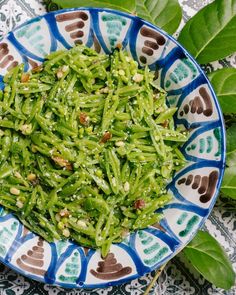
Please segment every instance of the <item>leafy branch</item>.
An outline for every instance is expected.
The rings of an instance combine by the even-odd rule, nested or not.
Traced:
[[[236,24],[236,0],[215,0],[214,2],[206,6],[187,22],[180,34],[178,40],[196,59],[200,63],[204,64],[213,61],[223,58],[235,52],[236,50],[235,30]]]
[[[138,16],[146,20],[151,22],[156,25],[160,27],[167,32],[171,34],[173,34],[177,29],[181,21],[182,17],[182,10],[178,2],[178,0],[157,0],[153,1],[147,0],[136,0],[136,12]]]
[[[223,249],[217,241],[208,233],[203,231],[199,231],[193,240],[184,248],[183,252],[186,257],[191,263],[197,271],[204,276],[207,280],[211,282],[216,286],[223,289],[227,290],[231,288],[234,284],[235,280],[235,274],[231,264],[228,258]]]

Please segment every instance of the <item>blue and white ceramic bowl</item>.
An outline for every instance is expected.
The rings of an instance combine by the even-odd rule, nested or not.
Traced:
[[[158,28],[147,22],[137,17],[112,10],[91,8],[80,8],[58,11],[33,19],[12,31],[0,41],[0,87],[3,88],[3,77],[11,68],[20,63],[25,63],[25,71],[41,64],[46,54],[59,49],[69,49],[77,43],[82,43],[100,52],[110,53],[118,45],[122,45],[141,66],[148,65],[156,74],[162,88],[168,92],[168,105],[179,107],[175,119],[175,125],[184,125],[190,132],[190,137],[187,143],[182,147],[182,151],[188,161],[188,165],[175,175],[168,187],[169,192],[173,195],[173,201],[162,210],[164,217],[160,223],[130,235],[124,242],[111,246],[111,252],[104,261],[101,257],[99,251],[82,248],[70,241],[56,241],[52,243],[48,243],[29,231],[14,217],[1,209],[0,224],[0,260],[17,271],[31,278],[44,282],[59,285],[65,287],[82,287],[91,288],[104,287],[123,283],[141,276],[150,271],[158,268],[169,260],[189,242],[208,216],[216,200],[223,174],[225,159],[225,136],[222,115],[215,95],[209,82],[201,69],[187,51],[177,43],[174,39]]]

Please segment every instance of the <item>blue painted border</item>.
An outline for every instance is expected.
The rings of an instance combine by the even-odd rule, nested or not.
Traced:
[[[220,121],[212,121],[212,122],[208,124],[204,124],[193,132],[191,136],[189,137],[187,142],[180,148],[180,150],[184,156],[186,160],[194,162],[198,162],[200,158],[200,160],[205,161],[206,159],[205,158],[197,157],[191,155],[186,152],[186,149],[191,142],[195,140],[199,135],[204,133],[208,131],[212,131],[217,128],[220,128],[221,132],[221,136],[222,136],[222,132],[221,123]],[[216,162],[217,161],[221,162],[222,154],[219,160],[207,160],[208,161],[212,161],[212,163]]]

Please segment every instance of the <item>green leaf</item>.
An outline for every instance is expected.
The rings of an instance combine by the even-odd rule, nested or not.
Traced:
[[[217,96],[220,103],[220,105],[224,114],[228,114],[232,113],[236,114],[236,68],[224,68],[213,72],[208,75],[212,85],[215,91]]]
[[[54,0],[52,1],[60,6],[60,7],[65,8],[84,7],[97,7],[108,8],[125,11],[126,12],[131,13],[135,11],[135,0],[130,0],[126,1],[122,0],[85,0]]]
[[[221,188],[221,192],[225,195],[233,199],[236,199],[236,165],[228,167],[225,170],[224,178],[223,179]]]
[[[236,24],[236,0],[215,0],[214,2],[206,6],[187,22],[180,34],[178,40],[197,60],[198,62],[204,64],[219,59],[223,58],[236,51],[236,40],[235,36]]]
[[[227,129],[226,136],[226,147],[227,145],[226,162],[228,167],[226,168],[224,176],[221,187],[221,192],[226,196],[236,200],[236,124],[233,124],[232,126]]]
[[[226,144],[227,150],[226,157],[227,155],[226,161],[228,166],[232,166],[236,165],[236,124],[233,124],[232,126],[227,129],[226,136]]]
[[[235,274],[233,270],[232,266],[227,256],[224,251],[216,240],[209,234],[207,232],[199,231],[193,240],[184,248],[183,252],[187,258],[198,271],[202,274],[204,278],[218,287],[227,290],[233,286],[235,282]]]
[[[136,11],[138,16],[158,26],[170,34],[174,33],[178,27],[182,18],[182,11],[180,6],[177,0],[136,0]]]

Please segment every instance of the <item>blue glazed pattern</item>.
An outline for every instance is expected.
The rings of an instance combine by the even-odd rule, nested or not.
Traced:
[[[11,32],[0,42],[0,88],[4,88],[3,77],[11,68],[23,62],[26,70],[36,67],[44,61],[45,54],[61,49],[68,49],[78,43],[94,48],[98,52],[110,54],[115,47],[120,46],[126,49],[141,66],[148,65],[155,73],[156,79],[168,94],[168,104],[179,107],[175,119],[175,125],[184,125],[190,132],[189,141],[182,146],[182,151],[188,161],[188,165],[174,176],[167,189],[173,196],[172,202],[162,209],[164,217],[161,222],[127,237],[123,243],[112,246],[110,254],[103,260],[98,251],[81,247],[70,241],[56,241],[52,243],[48,243],[29,231],[12,215],[1,210],[0,223],[0,260],[19,272],[31,278],[44,282],[70,288],[100,288],[120,284],[141,276],[150,271],[158,268],[170,259],[188,243],[207,218],[213,207],[217,197],[223,174],[225,162],[225,135],[222,115],[215,95],[209,82],[201,69],[190,55],[172,37],[153,25],[137,17],[107,9],[80,8],[76,9],[56,11],[34,19],[22,25]]]

